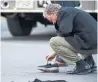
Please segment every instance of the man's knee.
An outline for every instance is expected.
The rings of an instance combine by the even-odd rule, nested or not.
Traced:
[[[51,47],[54,46],[58,46],[59,45],[58,42],[60,39],[60,37],[53,37],[49,40],[51,41],[49,42]]]
[[[50,40],[50,46],[55,49],[56,48],[57,50],[58,46],[60,48],[62,46],[71,50],[75,52],[77,51],[64,39],[65,38],[58,36],[54,37],[53,36]]]

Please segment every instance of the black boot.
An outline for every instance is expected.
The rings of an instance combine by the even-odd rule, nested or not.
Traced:
[[[76,68],[75,66],[74,70],[66,72],[68,73],[66,74],[80,74],[81,75],[86,74],[91,72],[91,70],[89,64],[84,61],[85,60],[81,60],[77,62],[76,63]]]
[[[88,56],[84,61],[85,61],[89,64],[92,71],[92,72],[97,70],[97,67],[96,66],[93,58],[92,55]]]

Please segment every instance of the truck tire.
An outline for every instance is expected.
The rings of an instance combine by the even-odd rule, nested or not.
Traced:
[[[32,28],[32,27],[36,26],[36,21],[32,20],[26,20],[22,18],[16,17],[12,17],[14,18],[7,18],[7,22],[10,33],[14,36],[25,36],[30,35]]]

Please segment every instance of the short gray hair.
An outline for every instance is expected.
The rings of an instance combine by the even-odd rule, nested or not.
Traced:
[[[43,15],[45,18],[48,14],[49,15],[56,13],[57,15],[57,13],[61,7],[61,5],[57,4],[50,4],[46,6],[44,10]]]

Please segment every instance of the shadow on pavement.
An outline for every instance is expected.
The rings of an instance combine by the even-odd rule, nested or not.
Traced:
[[[56,36],[56,34],[32,34],[34,35],[27,36],[15,37],[1,37],[1,41],[46,41],[50,40],[51,37]]]

